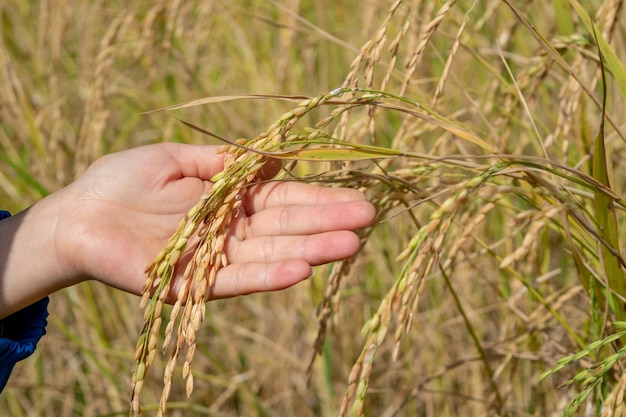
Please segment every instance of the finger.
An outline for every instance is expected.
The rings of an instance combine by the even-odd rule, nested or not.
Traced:
[[[319,206],[285,206],[266,209],[233,224],[236,236],[241,239],[245,239],[263,236],[288,235],[301,235],[319,233],[336,230],[353,230],[370,225],[375,216],[375,209],[368,201],[349,201]]]
[[[226,243],[226,252],[227,258],[231,264],[259,263],[272,263],[292,259],[300,259],[314,266],[348,258],[357,253],[361,242],[355,232],[341,230],[304,236],[267,236],[239,241],[232,239]]]
[[[296,182],[270,182],[257,185],[251,188],[248,193],[245,200],[245,208],[247,213],[251,214],[267,208],[288,205],[314,205],[327,204],[344,201],[355,201],[365,200],[364,195],[357,190],[346,188],[339,188],[321,187],[314,185]]]
[[[164,143],[156,145],[162,147],[177,162],[184,177],[196,177],[204,180],[208,180],[223,170],[224,166],[223,162],[224,158],[223,154],[217,154],[216,151],[219,147],[211,145],[195,145],[176,143]]]
[[[289,260],[270,264],[259,263],[237,264],[230,265],[220,270],[217,277],[215,284],[211,292],[211,299],[232,297],[240,295],[244,295],[257,292],[274,291],[290,287],[295,284],[312,276],[312,270],[309,264],[301,260]]]

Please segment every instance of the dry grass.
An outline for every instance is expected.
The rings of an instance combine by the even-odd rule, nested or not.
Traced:
[[[34,358],[18,368],[0,403],[11,415],[125,415],[128,411],[128,379],[135,355],[140,363],[133,381],[147,413],[162,409],[169,393],[168,415],[403,415],[448,416],[458,415],[549,416],[566,413],[620,415],[623,404],[622,337],[610,323],[624,318],[623,293],[615,283],[624,266],[621,254],[625,179],[620,167],[624,154],[624,86],[621,79],[626,50],[622,1],[589,0],[581,4],[590,20],[566,0],[519,2],[465,1],[329,2],[138,2],[131,5],[94,1],[84,4],[0,4],[4,18],[0,51],[1,127],[0,195],[14,211],[66,183],[101,153],[165,138],[192,142],[209,140],[163,112],[139,117],[140,111],[204,97],[253,94],[305,95],[314,98],[334,90],[334,97],[293,107],[283,100],[235,100],[175,110],[178,116],[225,138],[248,137],[245,146],[290,157],[284,177],[335,185],[362,188],[378,208],[378,223],[361,233],[363,249],[357,258],[322,268],[311,282],[277,294],[262,294],[203,305],[211,285],[211,267],[220,267],[220,239],[230,213],[264,156],[231,147],[232,168],[246,166],[245,176],[223,175],[223,191],[207,197],[187,219],[152,269],[145,325],[132,297],[88,284],[54,295],[50,331]],[[197,252],[179,306],[161,306],[158,295],[167,289],[167,272],[202,223],[204,240]],[[157,353],[157,339],[180,338],[185,330],[187,353],[172,349],[168,360]],[[171,380],[180,352],[185,381]],[[599,47],[587,24],[591,21],[607,42]],[[38,21],[39,32],[21,22]],[[302,162],[321,155],[331,161]],[[144,331],[136,354],[134,337]]]

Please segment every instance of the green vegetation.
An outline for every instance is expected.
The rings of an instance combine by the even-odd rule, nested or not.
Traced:
[[[321,1],[57,2],[0,2],[0,206],[15,212],[71,181],[103,153],[162,140],[207,143],[235,142],[286,161],[280,178],[362,188],[379,211],[377,224],[361,233],[364,248],[355,259],[320,268],[313,280],[286,291],[209,303],[195,340],[194,389],[188,400],[180,370],[174,372],[168,409],[170,415],[261,416],[476,416],[623,415],[626,298],[623,250],[626,176],[620,168],[626,152],[626,22],[622,0],[482,1]],[[33,358],[19,365],[0,401],[0,411],[12,415],[127,416],[135,351],[143,320],[138,298],[88,283],[52,295],[49,331]],[[143,413],[152,415],[158,407],[167,359],[158,355],[143,380]],[[255,139],[277,121],[287,124],[284,141],[259,148]],[[323,102],[307,101],[306,113],[296,103],[323,95]],[[166,323],[171,307],[165,307],[161,317]]]

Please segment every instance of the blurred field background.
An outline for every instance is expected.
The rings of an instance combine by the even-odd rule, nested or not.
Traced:
[[[317,95],[344,85],[383,90],[406,98],[405,103],[385,95],[380,102],[403,105],[414,113],[361,105],[331,127],[336,137],[359,144],[399,149],[416,155],[380,161],[299,163],[290,173],[304,180],[361,187],[378,207],[379,221],[363,232],[363,251],[352,261],[318,269],[314,279],[289,290],[209,303],[193,365],[196,389],[188,400],[181,380],[173,386],[168,416],[334,416],[340,414],[379,416],[558,416],[566,412],[589,416],[620,416],[624,389],[623,339],[613,335],[625,319],[623,258],[624,195],[626,18],[620,0],[436,1],[242,1],[36,1],[0,0],[0,207],[16,212],[69,183],[102,154],[159,141],[216,142],[178,123],[170,112],[141,115],[145,111],[205,97],[241,94]],[[34,356],[17,366],[0,400],[0,416],[127,416],[135,344],[143,321],[137,298],[90,282],[52,295],[48,332]],[[175,115],[228,139],[256,137],[294,104],[275,100],[238,100],[177,110]],[[158,359],[144,385],[144,414],[154,414],[162,386],[163,361]],[[325,105],[302,121],[304,128],[331,113]]]

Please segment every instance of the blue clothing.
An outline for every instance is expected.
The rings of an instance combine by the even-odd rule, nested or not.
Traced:
[[[37,343],[45,333],[48,313],[47,307],[49,300],[47,296],[45,298],[1,320],[0,321],[0,391],[3,390],[7,382],[16,362],[20,361],[30,356],[34,352]],[[11,216],[8,212],[0,210],[0,220]]]

